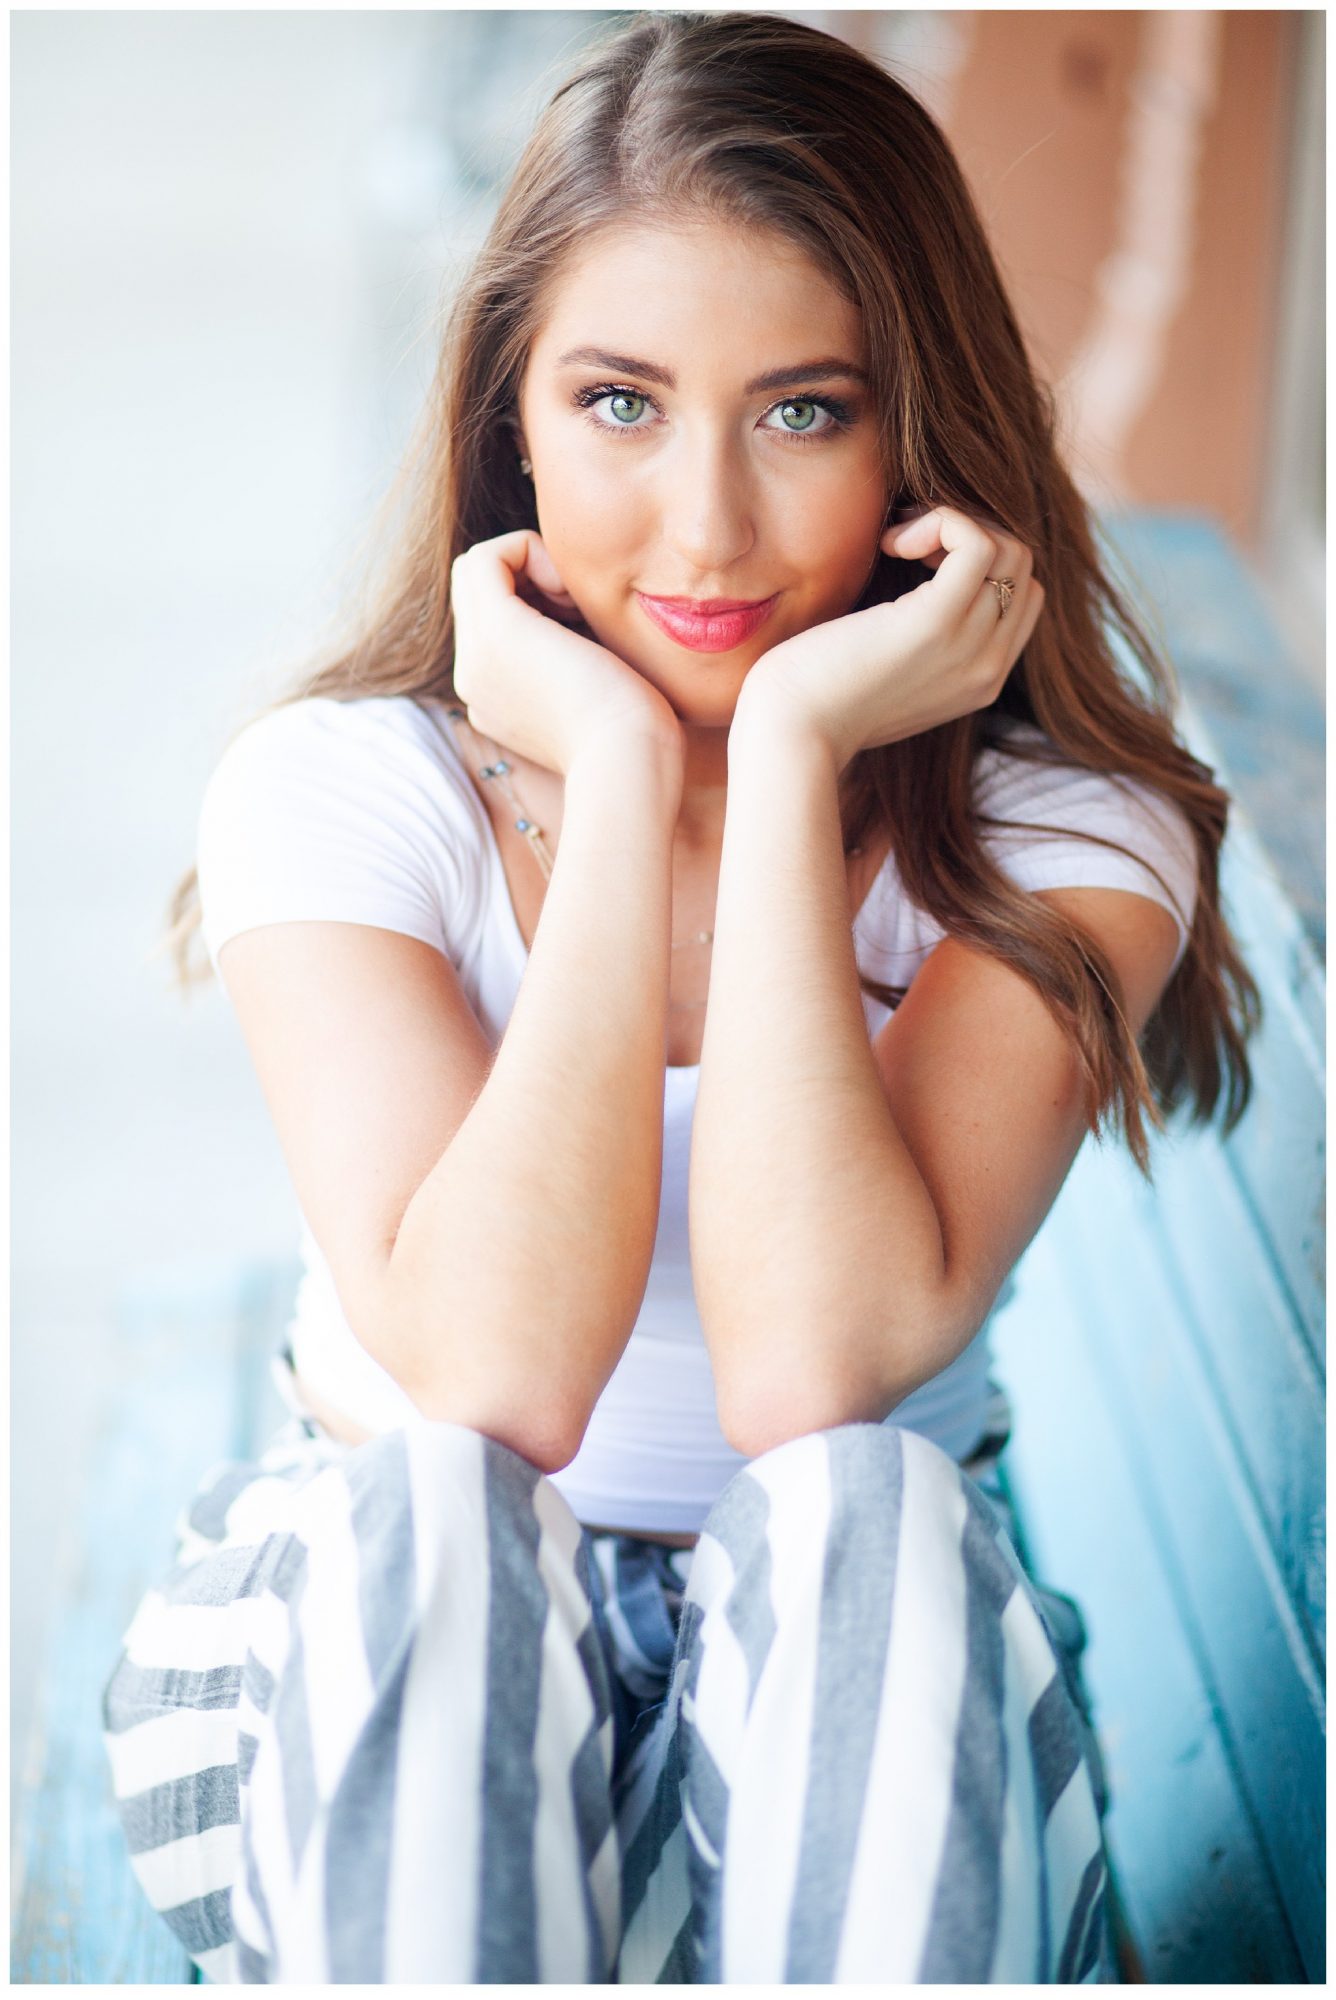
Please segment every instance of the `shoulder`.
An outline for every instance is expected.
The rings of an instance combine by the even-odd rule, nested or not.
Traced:
[[[273,840],[300,839],[304,829],[312,838],[367,839],[434,852],[443,843],[454,852],[482,852],[483,810],[453,739],[442,704],[393,695],[344,700],[312,696],[272,709],[246,725],[223,752],[205,788],[198,833],[202,849],[243,837],[246,827],[265,826]]]
[[[1175,968],[1185,949],[1197,898],[1198,854],[1191,826],[1183,810],[1152,785],[1124,773],[1097,771],[1066,760],[1048,736],[1032,725],[1009,722],[997,743],[981,751],[975,766],[974,802],[981,836],[992,857],[1017,885],[1034,893],[1058,890],[1119,889],[1159,903],[1175,920],[1179,939]]]
[[[1131,846],[1144,847],[1151,856],[1164,849],[1175,862],[1191,858],[1195,874],[1195,845],[1187,818],[1180,808],[1152,785],[1125,773],[1096,770],[1070,761],[1043,731],[1032,725],[1008,721],[999,733],[999,740],[979,751],[974,770],[974,802],[986,835],[1013,849],[1024,835],[1044,824],[1061,831],[1083,831],[1101,837],[1121,829]]]
[[[346,699],[307,697],[268,711],[244,727],[223,752],[206,786],[198,823],[197,864],[206,943],[213,955],[238,929],[301,917],[377,923],[439,943],[481,903],[485,870],[485,814],[452,738],[442,705],[401,695]]]
[[[441,703],[407,696],[381,696],[344,699],[316,695],[285,703],[248,722],[225,749],[208,784],[212,794],[249,782],[262,785],[277,778],[328,779],[331,783],[357,779],[369,786],[411,778],[429,784],[434,795],[465,798],[471,790]]]
[[[998,740],[979,751],[974,768],[973,801],[980,838],[991,857],[1018,888],[1057,899],[1075,917],[1080,892],[1120,890],[1159,905],[1173,919],[1177,941],[1171,971],[1186,951],[1197,895],[1197,850],[1185,813],[1153,788],[1120,774],[1097,772],[1065,760],[1050,738],[1032,725],[1006,719],[999,727]],[[905,986],[945,934],[942,924],[906,896],[892,854],[873,888],[858,927],[864,970],[889,984]],[[1085,893],[1081,905],[1086,912],[1096,907]]]

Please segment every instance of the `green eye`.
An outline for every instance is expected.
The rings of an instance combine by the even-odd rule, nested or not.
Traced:
[[[813,401],[791,401],[781,405],[781,414],[786,426],[792,430],[803,431],[809,429],[814,421],[817,407]],[[805,411],[807,415],[804,421],[794,424],[789,423],[789,414],[793,411]]]
[[[641,396],[626,392],[620,392],[608,397],[614,414],[620,422],[624,419],[628,423],[634,422],[639,415],[644,406],[645,399]],[[626,405],[634,405],[639,406],[628,412],[620,407]]]

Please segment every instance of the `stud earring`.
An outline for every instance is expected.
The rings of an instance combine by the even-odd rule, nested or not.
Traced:
[[[518,460],[519,469],[524,477],[528,478],[532,476],[532,468],[530,460],[524,456],[520,456]]]

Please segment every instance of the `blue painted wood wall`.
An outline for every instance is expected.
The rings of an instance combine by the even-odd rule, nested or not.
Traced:
[[[259,1430],[272,1429],[283,1413],[267,1380],[267,1355],[274,1351],[292,1297],[295,1271],[266,1266],[162,1272],[128,1287],[115,1328],[114,1386],[84,1466],[72,1470],[85,1484],[84,1536],[69,1572],[48,1650],[48,1673],[14,1840],[12,1978],[15,1983],[183,1983],[195,1968],[147,1903],[130,1868],[101,1739],[101,1694],[117,1658],[120,1639],[144,1591],[171,1561],[177,1519],[211,1464],[250,1453]]]
[[[1325,1974],[1325,1653],[1324,1022],[1321,709],[1278,643],[1235,555],[1210,524],[1187,516],[1126,523],[1118,539],[1154,602],[1184,689],[1183,733],[1235,796],[1222,880],[1227,913],[1262,992],[1266,1019],[1253,1050],[1255,1101],[1232,1138],[1180,1128],[1153,1146],[1154,1191],[1144,1186],[1124,1151],[1087,1143],[1046,1225],[1018,1268],[1016,1297],[998,1321],[998,1359],[1020,1413],[1008,1465],[1040,1576],[1080,1597],[1091,1634],[1085,1665],[1111,1781],[1110,1845],[1133,1936],[1150,1981],[1319,1981]]]

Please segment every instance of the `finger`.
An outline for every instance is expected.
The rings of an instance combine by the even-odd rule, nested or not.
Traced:
[[[1019,599],[1033,572],[1033,553],[1026,545],[1000,528],[992,530],[997,552],[995,564],[988,571],[988,577],[1013,582]]]
[[[1010,673],[1035,627],[1044,604],[1044,592],[1037,582],[1029,580],[1023,587],[1019,586],[1005,612],[999,617],[999,597],[990,584],[986,584],[980,602],[982,606],[986,600],[991,612],[991,629],[982,646],[981,663],[999,689]],[[981,618],[987,615],[982,608],[979,614]]]
[[[1033,632],[1043,607],[1044,595],[1041,585],[1031,582],[1027,587],[1027,593],[1016,622],[1012,625],[1010,612],[1002,622],[1004,629],[1010,626],[1006,645],[999,664],[997,692],[999,694],[1017,663]]]
[[[883,526],[883,546],[887,537],[894,537],[914,523],[923,519],[934,510],[916,504],[893,509]]]
[[[882,552],[901,560],[919,562],[934,571],[944,559],[945,554],[935,533],[931,537],[931,547],[925,549],[923,553],[915,553],[914,542],[901,546],[902,530],[912,524],[907,521],[891,525],[883,530],[879,545]],[[915,522],[923,517],[915,515]]]
[[[895,520],[882,531],[881,544],[886,553],[908,560],[924,560],[929,553],[940,548],[937,511],[933,509],[898,510]]]
[[[511,531],[474,545],[468,552],[470,556],[491,558],[512,578],[527,565],[530,541],[534,532],[528,529]]]
[[[1032,636],[1044,608],[1045,594],[1042,585],[1032,579],[1029,585],[1029,596],[1021,623],[1019,636],[1014,647],[1012,665]]]
[[[568,604],[573,602],[554,561],[544,542],[537,535],[530,533],[527,563],[527,574],[542,592],[551,598],[563,600]]]
[[[996,531],[997,557],[979,588],[979,618],[984,622],[991,612],[993,623],[992,642],[984,641],[999,673],[1008,673],[1024,643],[1024,636],[1015,636],[1029,615],[1030,593],[1033,583],[1033,556],[1026,546],[1000,529]]]
[[[521,577],[527,580],[546,596],[569,603],[574,603],[543,540],[535,531],[523,529],[503,534],[477,546],[479,550],[485,549],[499,562],[501,579],[513,594]]]
[[[932,553],[943,552],[935,566],[937,596],[944,614],[957,620],[965,620],[976,600],[981,586],[998,557],[997,540],[977,522],[955,508],[939,506],[917,519],[887,530],[888,553],[912,560],[926,560]]]
[[[945,559],[951,544],[932,523],[939,514],[959,511],[938,509],[909,512],[882,533],[882,546],[886,553],[921,562],[935,570]],[[960,517],[992,538],[998,567],[988,573],[1008,576],[1016,583],[1029,574],[1034,561],[1028,547],[998,523],[986,517]]]

